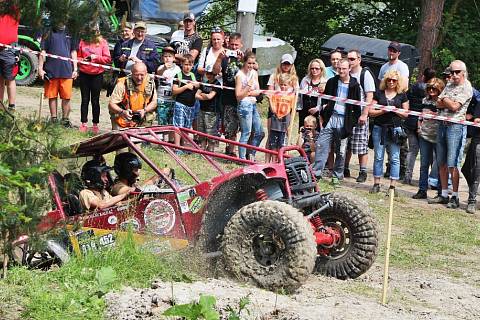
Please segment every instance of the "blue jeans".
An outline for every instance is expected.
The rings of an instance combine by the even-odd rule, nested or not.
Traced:
[[[264,137],[264,133],[263,128],[261,123],[261,119],[256,107],[256,103],[241,101],[239,104],[237,111],[239,117],[241,134],[239,142],[242,143],[247,144],[253,128],[254,134],[251,143],[251,145],[258,147]],[[246,158],[246,147],[238,147],[239,156],[242,160]],[[249,152],[253,155],[255,155],[255,151]]]
[[[330,119],[326,127],[322,129],[316,142],[315,160],[312,168],[315,172],[315,176],[320,176],[321,172],[323,171],[328,158],[332,143],[335,145],[335,161],[333,171],[333,176],[339,179],[344,179],[345,154],[348,142],[348,138],[341,139],[344,135],[344,117],[334,113]]]
[[[436,147],[437,155],[437,162],[439,166],[441,166],[446,164],[449,168],[458,167],[463,155],[462,154],[464,143],[464,125],[450,123],[446,125],[442,122],[440,122],[437,134],[437,143]]]
[[[372,138],[374,146],[374,158],[373,173],[374,177],[379,178],[383,176],[384,161],[384,157],[386,148],[388,148],[390,157],[389,161],[390,165],[390,179],[394,180],[398,180],[400,176],[400,145],[394,143],[389,139],[387,134],[388,128],[383,129],[381,126],[374,125],[372,132]],[[402,128],[399,127],[392,129],[396,132],[402,130]]]
[[[433,171],[438,175],[438,168],[434,168],[437,164],[433,161],[434,157],[435,147],[436,149],[436,143],[429,142],[420,136],[418,140],[419,144],[420,152],[420,171],[419,186],[419,190],[423,191],[427,191],[428,189],[429,173],[429,169],[432,164],[431,175]],[[436,177],[438,180],[438,176]]]

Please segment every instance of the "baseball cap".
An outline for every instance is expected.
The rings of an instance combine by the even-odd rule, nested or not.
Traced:
[[[132,24],[129,22],[125,22],[124,27],[123,25],[123,29],[127,28],[128,29],[132,29]]]
[[[185,14],[184,12],[183,20],[190,20],[194,21],[195,20],[195,16],[193,12],[186,12]]]
[[[294,63],[294,59],[292,55],[290,54],[286,54],[282,55],[281,59],[281,63],[289,62],[287,63],[292,64]]]
[[[147,29],[147,27],[146,23],[142,21],[139,21],[135,23],[134,28],[135,29],[141,28],[146,29]]]
[[[388,47],[390,49],[392,49],[399,52],[400,50],[401,52],[401,47],[400,43],[396,41],[392,41],[392,43],[391,41]]]

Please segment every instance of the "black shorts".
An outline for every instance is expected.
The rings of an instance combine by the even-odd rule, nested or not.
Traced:
[[[277,150],[287,145],[287,136],[286,132],[283,132],[271,130],[269,134],[268,147],[268,149],[273,150]]]
[[[0,76],[9,81],[14,79],[13,70],[16,62],[15,59],[16,58],[14,52],[10,49],[5,49],[0,51]]]

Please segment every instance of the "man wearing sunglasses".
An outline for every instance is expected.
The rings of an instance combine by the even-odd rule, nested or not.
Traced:
[[[437,143],[436,147],[437,157],[441,187],[441,194],[428,202],[446,204],[448,208],[459,208],[458,190],[459,184],[459,172],[458,167],[461,161],[461,155],[464,144],[464,125],[445,121],[440,121],[437,136]],[[473,91],[471,84],[468,79],[467,69],[465,63],[459,60],[455,60],[450,64],[451,80],[447,84],[445,88],[438,98],[437,103],[437,107],[439,111],[439,115],[459,120],[466,120],[466,112],[469,104],[472,97]],[[452,196],[449,200],[448,191],[448,177],[450,173],[452,181]]]
[[[409,71],[408,67],[404,62],[399,59],[401,52],[401,46],[399,42],[391,41],[387,49],[388,62],[383,65],[380,70],[378,78],[380,80],[382,80],[386,72],[392,69],[398,71],[402,76],[406,78],[407,81],[404,83],[408,84],[409,76]]]

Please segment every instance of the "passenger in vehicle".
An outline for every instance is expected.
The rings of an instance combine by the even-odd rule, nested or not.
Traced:
[[[113,196],[132,193],[131,192],[139,192],[143,187],[137,183],[140,175],[140,171],[142,167],[142,164],[138,156],[130,152],[124,152],[116,155],[114,162],[114,170],[117,175],[117,177],[111,191]],[[162,177],[155,175],[142,183],[143,186],[156,185],[157,186]],[[172,169],[166,168],[163,170],[166,175],[170,175]]]
[[[79,199],[83,210],[103,209],[112,206],[121,201],[128,195],[128,193],[111,196],[106,189],[109,181],[108,176],[108,171],[112,169],[97,160],[90,160],[85,163],[82,169],[82,180],[87,188],[81,191],[79,195]]]

